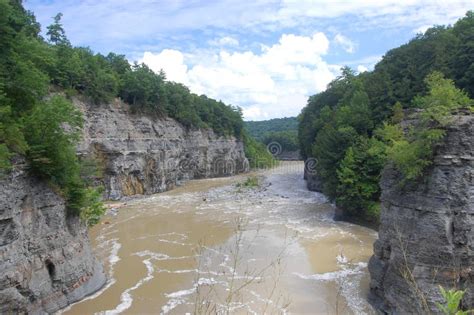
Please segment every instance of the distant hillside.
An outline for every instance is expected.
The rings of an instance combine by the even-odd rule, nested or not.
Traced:
[[[279,118],[263,121],[250,121],[244,122],[244,125],[250,135],[254,137],[258,141],[266,145],[268,150],[278,159],[300,159],[298,140],[298,121],[296,117],[288,117],[286,118]]]
[[[287,117],[285,118],[278,118],[262,121],[248,121],[244,122],[245,127],[252,136],[257,140],[262,142],[267,134],[276,132],[289,131],[292,133],[297,133],[298,125],[298,121],[296,117]]]

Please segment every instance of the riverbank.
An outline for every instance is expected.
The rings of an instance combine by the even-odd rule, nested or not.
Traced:
[[[371,308],[366,301],[369,283],[366,265],[372,251],[372,243],[376,236],[372,230],[348,223],[333,221],[334,209],[322,195],[308,191],[302,178],[303,163],[283,162],[277,168],[251,174],[259,177],[259,186],[251,188],[239,186],[249,175],[191,181],[171,191],[142,198],[129,200],[116,211],[106,216],[99,225],[91,229],[90,234],[96,254],[105,264],[109,277],[108,285],[92,298],[76,304],[64,313],[75,314],[102,312],[159,313],[180,314],[193,311],[202,302],[214,309],[231,308],[232,313],[290,312],[299,313],[313,313],[317,310],[323,313],[334,313],[336,307],[348,314],[371,313]]]

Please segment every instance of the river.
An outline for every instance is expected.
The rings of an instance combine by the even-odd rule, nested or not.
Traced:
[[[332,219],[334,208],[323,195],[308,191],[302,178],[303,162],[285,162],[275,169],[227,178],[209,179],[191,181],[171,191],[128,201],[125,205],[105,216],[100,223],[90,230],[90,237],[97,257],[102,260],[109,276],[108,284],[99,292],[63,311],[64,314],[184,314],[188,313],[275,314],[373,314],[372,310],[366,299],[369,283],[367,267],[376,233],[370,229],[344,222],[336,222]],[[240,185],[250,176],[258,176],[259,187],[244,187]]]

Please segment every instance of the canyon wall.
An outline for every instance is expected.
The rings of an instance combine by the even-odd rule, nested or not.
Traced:
[[[24,161],[16,161],[13,172],[0,179],[0,314],[15,314],[20,313],[41,314],[53,312],[83,298],[101,288],[106,280],[102,267],[94,257],[90,247],[85,224],[76,216],[67,216],[63,198],[53,191],[48,184],[27,174]]]
[[[33,314],[52,313],[100,289],[107,280],[101,266],[95,258],[90,247],[86,227],[77,216],[67,214],[64,199],[45,182],[28,174],[25,162],[19,158],[14,164],[14,170],[0,179],[0,313],[29,313]],[[132,115],[121,101],[101,106],[90,106],[76,99],[74,103],[84,114],[83,140],[78,147],[78,154],[84,158],[92,158],[99,166],[100,172],[94,179],[105,186],[104,198],[117,200],[125,196],[156,193],[171,189],[181,182],[189,179],[232,175],[248,170],[248,162],[245,156],[243,143],[232,137],[219,137],[210,129],[188,130],[174,120],[167,118],[151,118],[141,115]]]
[[[210,129],[194,129],[188,130],[174,120],[167,118],[151,118],[147,116],[136,114],[130,114],[127,105],[117,100],[113,103],[106,106],[94,107],[75,100],[75,104],[83,111],[85,118],[83,140],[78,149],[80,156],[92,156],[97,159],[102,170],[102,181],[105,187],[105,195],[107,199],[117,200],[125,196],[162,192],[171,189],[184,180],[234,175],[248,170],[248,162],[245,156],[243,143],[232,137],[222,137],[217,135]]]
[[[442,301],[438,287],[468,289],[462,302],[464,308],[474,308],[474,149],[474,115],[467,112],[456,115],[454,121],[447,131],[447,135],[443,143],[437,150],[433,164],[418,182],[401,185],[401,174],[388,165],[384,170],[381,181],[382,194],[381,198],[382,206],[378,240],[374,245],[374,253],[368,266],[371,276],[371,290],[370,299],[381,312],[392,314],[413,314],[440,313],[435,304]]]

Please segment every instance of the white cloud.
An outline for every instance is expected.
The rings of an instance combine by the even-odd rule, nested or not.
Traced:
[[[342,1],[312,0],[287,0],[283,1],[265,0],[244,3],[240,0],[206,1],[164,0],[160,1],[140,0],[103,0],[99,1],[87,0],[80,1],[66,0],[30,0],[25,2],[25,6],[35,12],[39,21],[43,26],[51,23],[51,17],[61,11],[64,15],[65,28],[72,42],[78,45],[95,45],[112,50],[116,47],[126,45],[132,46],[137,43],[158,41],[181,32],[200,31],[212,29],[242,31],[249,33],[258,33],[264,30],[278,30],[289,26],[302,29],[316,19],[324,20],[341,18],[339,22],[349,21],[345,16],[352,16],[350,28],[393,28],[408,27],[415,30],[426,25],[452,23],[464,15],[467,10],[472,9],[472,0],[364,0]]]
[[[243,111],[244,118],[245,116],[247,120],[258,120],[264,118],[266,118],[267,115],[263,114],[261,110],[258,106],[250,106],[252,107],[245,108]]]
[[[209,41],[209,44],[212,46],[239,46],[239,41],[235,38],[229,36],[225,36],[223,37],[214,39],[214,40]]]
[[[368,70],[368,68],[366,66],[362,65],[358,65],[357,67],[357,71],[358,73],[367,72]]]
[[[422,33],[421,34],[425,33],[427,29],[428,29],[433,26],[431,25],[424,25],[420,26],[413,30],[413,33],[418,34]]]
[[[310,0],[284,0],[278,13],[280,20],[287,20],[304,17],[323,18],[335,18],[347,15],[353,15],[362,18],[371,25],[376,24],[382,27],[396,27],[400,25],[406,26],[410,24],[424,25],[443,24],[451,23],[463,15],[467,10],[472,9],[472,0],[453,0],[449,1],[441,0],[364,0],[342,1]]]
[[[355,44],[348,38],[343,35],[338,33],[334,38],[334,42],[338,45],[340,45],[346,52],[350,53],[354,53],[355,51]]]
[[[161,70],[165,71],[168,80],[173,81],[179,82],[187,84],[187,72],[188,68],[184,61],[184,56],[180,51],[168,49],[165,49],[158,54],[154,54],[150,52],[145,52],[142,59],[139,60],[139,63],[144,63],[148,65],[151,69],[157,73]]]
[[[245,107],[246,118],[257,119],[297,114],[305,104],[308,95],[324,90],[328,82],[338,74],[339,66],[329,64],[324,60],[330,49],[329,40],[324,33],[310,33],[315,29],[332,26],[336,34],[331,43],[339,46],[349,53],[354,52],[357,47],[354,42],[336,31],[350,28],[352,39],[356,38],[360,48],[373,43],[354,34],[361,30],[379,31],[396,35],[407,30],[423,31],[430,25],[452,23],[464,15],[467,10],[472,9],[472,0],[364,0],[338,1],[316,0],[261,0],[245,3],[240,0],[209,1],[205,0],[100,0],[28,0],[23,3],[28,9],[33,10],[43,27],[51,23],[51,17],[60,12],[64,13],[63,23],[69,38],[76,45],[89,46],[102,53],[112,51],[125,54],[135,61],[138,56],[156,72],[164,68],[169,80],[185,83],[196,93],[203,93],[226,102]],[[368,54],[374,55],[362,59],[345,62],[338,60],[338,64],[356,67],[359,72],[372,68],[383,52],[373,48]],[[267,44],[258,51],[250,44],[247,49],[248,42],[264,42],[278,35],[280,39],[272,44]],[[281,34],[284,29],[292,29],[307,35]],[[386,38],[395,45],[395,40]]]
[[[175,81],[187,84],[192,91],[199,94],[203,93],[217,99],[221,99],[227,103],[244,107],[244,118],[257,120],[276,117],[297,115],[306,103],[308,96],[325,89],[327,84],[338,74],[338,67],[327,64],[322,58],[329,50],[329,41],[324,33],[319,32],[309,36],[300,36],[292,34],[285,34],[281,36],[278,42],[270,46],[263,46],[258,54],[251,51],[237,52],[230,52],[223,50],[216,54],[208,52],[207,56],[199,55],[192,67],[187,68],[186,64],[190,64],[189,60],[194,58],[192,54],[186,55],[176,50],[164,50],[157,54],[146,52],[142,60],[157,72],[167,64],[170,70],[177,69],[180,74]],[[167,73],[168,77],[172,79],[171,73]]]

